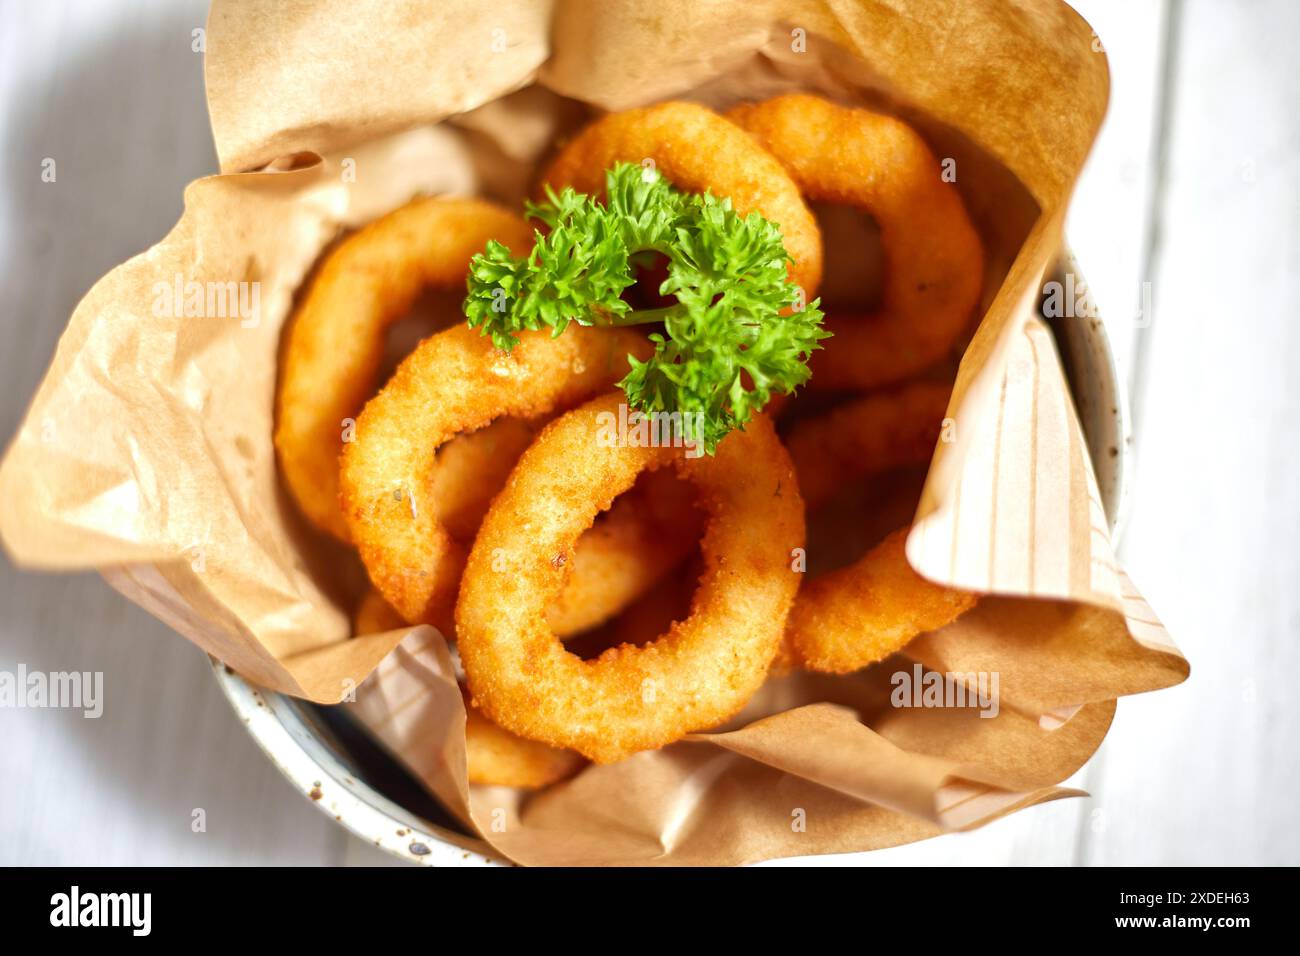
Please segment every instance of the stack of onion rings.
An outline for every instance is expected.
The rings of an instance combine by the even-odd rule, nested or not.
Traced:
[[[662,746],[690,732],[716,725],[738,711],[763,682],[776,651],[799,580],[790,563],[804,536],[803,505],[789,458],[764,415],[721,442],[714,457],[685,458],[679,449],[600,445],[596,439],[601,413],[615,414],[621,396],[616,393],[595,400],[553,421],[524,454],[484,520],[470,556],[456,609],[459,650],[474,701],[496,724],[528,738],[573,749],[598,762],[614,761],[640,750]],[[708,519],[701,547],[704,569],[687,618],[650,646],[612,648],[591,662],[567,652],[546,622],[546,608],[564,586],[564,570],[578,538],[613,498],[632,485],[640,471],[670,465],[696,486]]]
[[[339,506],[339,458],[347,421],[375,391],[387,329],[406,314],[422,289],[463,286],[471,257],[493,238],[522,253],[532,245],[532,230],[520,218],[492,204],[476,199],[428,198],[411,202],[350,235],[325,257],[287,330],[277,396],[276,444],[287,486],[305,515],[321,529],[347,541],[350,534]],[[637,510],[626,506],[603,522],[611,530],[582,547],[584,573],[575,578],[575,591],[590,599],[568,603],[556,625],[566,634],[607,618],[683,556],[693,542],[655,536],[653,548],[640,547],[649,532]],[[432,499],[451,537],[467,546],[491,499],[543,421],[506,416],[481,429],[456,437],[442,448],[432,475]],[[607,560],[621,577],[624,590],[616,593],[599,587]],[[600,378],[592,392],[610,385],[609,378]],[[449,610],[432,623],[450,624]]]
[[[465,546],[453,538],[439,519],[434,492],[437,450],[456,435],[482,428],[501,416],[535,418],[573,405],[615,384],[627,371],[627,355],[646,357],[650,347],[645,337],[629,330],[572,326],[558,338],[542,332],[525,332],[513,352],[503,353],[468,326],[459,326],[429,337],[401,363],[386,386],[367,405],[357,420],[354,441],[345,445],[340,474],[341,502],[349,530],[374,585],[407,622],[430,623],[451,634],[451,612],[464,564]]]
[[[355,620],[359,632],[430,622],[456,638],[465,674],[469,782],[535,788],[568,777],[587,759],[610,762],[719,724],[740,710],[769,674],[789,666],[843,674],[885,658],[921,632],[944,626],[974,604],[977,596],[931,584],[911,570],[904,551],[907,528],[890,534],[857,562],[802,584],[795,555],[804,543],[804,507],[818,507],[849,479],[928,459],[947,405],[948,387],[917,382],[863,396],[790,425],[788,454],[765,414],[723,440],[712,457],[688,458],[681,449],[600,442],[601,417],[617,413],[622,394],[609,391],[653,345],[631,329],[570,325],[562,335],[524,331],[512,352],[499,351],[477,331],[460,325],[424,340],[357,415],[377,376],[385,331],[427,286],[450,287],[464,280],[470,255],[495,238],[521,254],[533,241],[522,220],[477,200],[420,200],[356,233],[325,260],[287,334],[275,440],[290,491],[314,524],[356,545],[376,590],[365,598]],[[734,109],[726,118],[695,104],[672,102],[605,116],[560,149],[541,182],[600,195],[607,170],[619,162],[647,163],[684,192],[708,192],[779,224],[793,280],[810,300],[822,280],[821,233],[804,199],[850,204],[880,224],[886,275],[882,308],[873,315],[831,320],[836,337],[811,363],[817,388],[873,389],[906,381],[943,358],[967,327],[982,284],[983,250],[960,199],[919,135],[897,120],[798,94]],[[588,661],[565,649],[563,639],[578,635],[617,642]],[[687,607],[688,577],[671,575],[699,540],[699,581]],[[356,428],[337,463],[343,419],[353,416]]]

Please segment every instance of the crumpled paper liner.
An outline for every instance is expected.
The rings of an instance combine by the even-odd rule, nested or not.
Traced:
[[[215,2],[208,25],[207,92],[222,174],[190,184],[182,220],[159,244],[109,273],[81,302],[0,469],[0,536],[18,563],[53,569],[100,568],[114,586],[256,683],[327,704],[357,695],[357,714],[464,822],[500,853],[523,863],[736,863],[784,855],[869,849],[978,825],[1017,808],[1070,793],[1055,786],[1086,761],[1107,731],[1116,698],[1184,680],[1189,668],[1115,561],[1088,453],[1051,339],[1036,315],[1041,280],[1059,251],[1066,203],[1105,109],[1108,71],[1087,25],[1057,0],[887,2],[518,4],[361,2],[345,3]],[[547,151],[590,113],[678,96],[723,106],[801,88],[898,113],[921,129],[940,156],[957,160],[958,184],[989,250],[984,315],[962,359],[950,408],[957,440],[938,446],[915,517],[908,558],[929,578],[994,594],[953,626],[915,641],[903,656],[846,679],[804,674],[773,682],[727,727],[581,775],[535,796],[465,784],[462,708],[445,641],[430,627],[350,638],[347,616],[364,583],[354,554],[307,529],[280,486],[270,439],[279,334],[304,277],[331,239],[421,193],[481,194],[514,204],[527,192]],[[969,709],[890,707],[889,675],[914,664],[956,674],[999,673],[1000,713],[988,719]],[[160,315],[155,285],[180,281],[260,283],[257,321]]]
[[[1108,730],[1116,707],[1113,699],[1083,706],[1056,730],[1006,707],[994,718],[981,717],[973,708],[891,708],[889,674],[914,667],[901,656],[848,679],[806,674],[771,681],[729,727],[607,765],[589,767],[571,780],[531,795],[500,787],[466,786],[464,778],[464,715],[446,642],[430,627],[412,629],[397,650],[382,662],[353,705],[357,717],[463,822],[483,837],[491,851],[527,865],[733,865],[786,856],[876,849],[982,825],[1021,808],[1083,792],[1056,786],[1089,758]]]

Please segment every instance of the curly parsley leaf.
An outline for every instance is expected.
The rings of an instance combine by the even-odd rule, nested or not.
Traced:
[[[621,383],[631,407],[645,413],[680,413],[692,432],[685,436],[711,454],[729,431],[744,426],[775,392],[789,393],[809,379],[808,358],[826,336],[817,300],[800,307],[801,292],[788,279],[788,259],[778,227],[755,212],[742,218],[725,198],[680,193],[652,170],[621,163],[607,173],[605,203],[567,188],[557,194],[548,188],[546,202],[527,206],[528,215],[548,227],[526,258],[516,258],[495,241],[471,261],[465,312],[470,326],[480,328],[500,349],[511,350],[520,331],[549,328],[558,336],[571,321],[584,325],[623,325],[664,322],[664,334],[654,333],[655,353],[646,361],[631,360],[631,370]],[[620,297],[635,281],[634,257],[654,252],[666,256],[668,273],[658,292],[677,300],[661,309],[634,310]]]

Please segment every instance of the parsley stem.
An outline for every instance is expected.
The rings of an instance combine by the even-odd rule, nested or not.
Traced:
[[[625,314],[609,317],[609,324],[618,327],[646,324],[665,321],[668,317],[680,310],[680,305],[674,305],[652,309],[633,310]]]

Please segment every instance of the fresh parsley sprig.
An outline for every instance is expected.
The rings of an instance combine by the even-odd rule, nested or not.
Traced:
[[[520,331],[549,328],[558,336],[571,321],[584,325],[626,325],[663,322],[664,332],[650,335],[656,350],[647,361],[631,360],[631,371],[620,383],[631,407],[645,413],[678,412],[701,433],[685,436],[711,454],[729,431],[744,426],[775,392],[789,393],[808,379],[808,358],[825,336],[818,300],[801,306],[802,293],[788,280],[788,257],[778,226],[756,213],[741,217],[726,199],[680,193],[653,170],[624,162],[608,171],[605,203],[567,187],[558,195],[548,187],[546,202],[527,205],[527,214],[547,226],[526,258],[514,258],[503,244],[493,241],[471,261],[465,312],[470,326],[480,328],[500,349],[511,350]],[[676,302],[663,308],[634,310],[620,295],[636,281],[633,256],[656,252],[667,258],[667,277],[658,291]]]

